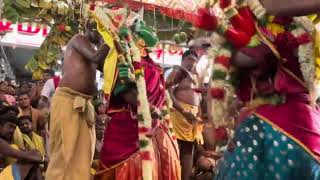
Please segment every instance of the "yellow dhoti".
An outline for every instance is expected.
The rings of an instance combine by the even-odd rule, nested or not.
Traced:
[[[91,103],[92,97],[75,91],[69,88],[64,87],[62,88],[57,88],[56,92],[52,99],[51,109],[50,126],[50,160],[46,175],[46,180],[90,180],[90,169],[94,153],[95,143],[94,109]]]
[[[21,179],[19,168],[16,164],[14,164],[7,166],[0,174],[0,179],[3,180],[14,180]]]
[[[193,142],[195,141],[196,143],[203,144],[203,138],[202,134],[203,128],[203,124],[190,124],[183,115],[179,112],[174,109],[170,111],[170,117],[172,122],[173,128],[173,130],[175,134],[177,139],[185,141]],[[189,112],[197,116],[199,109],[199,107],[188,104],[181,102],[179,102],[183,109],[187,112]]]

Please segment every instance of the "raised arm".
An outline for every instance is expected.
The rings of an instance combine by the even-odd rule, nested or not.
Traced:
[[[0,139],[0,154],[11,157],[27,161],[40,163],[44,161],[43,157],[41,157],[40,153],[39,153],[35,151],[25,151],[17,150],[11,147],[7,142],[2,139]]]
[[[268,13],[275,15],[288,16],[298,16],[307,15],[315,13],[318,13],[320,10],[320,0],[276,0],[278,1],[272,0],[259,0]]]
[[[182,76],[182,72],[179,68],[175,67],[171,73],[169,75],[166,81],[166,86],[168,90],[170,97],[172,101],[173,108],[174,108],[178,111],[182,113],[184,112],[183,109],[175,97],[174,92],[175,87],[179,82],[180,81]]]
[[[93,49],[91,44],[87,39],[86,37],[79,35],[77,35],[70,44],[72,48],[73,48],[86,59],[89,61],[99,64],[104,61],[109,52],[110,48],[105,44],[101,45],[99,49],[97,51]]]

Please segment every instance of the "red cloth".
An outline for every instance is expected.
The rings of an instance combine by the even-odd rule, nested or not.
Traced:
[[[278,126],[293,137],[297,139],[317,156],[320,155],[320,114],[319,110],[310,106],[310,97],[307,90],[299,81],[303,81],[302,75],[299,62],[295,52],[296,52],[299,45],[308,41],[300,41],[288,32],[277,35],[274,43],[276,48],[280,54],[280,56],[286,60],[286,62],[278,66],[278,68],[271,67],[267,67],[270,61],[275,59],[266,58],[265,54],[260,52],[268,52],[263,50],[263,49],[252,51],[254,49],[246,49],[242,52],[258,61],[258,71],[263,70],[260,72],[268,72],[276,69],[273,86],[277,93],[282,94],[286,96],[286,102],[277,106],[269,105],[260,106],[256,109],[256,113],[262,116],[277,126]],[[251,90],[251,84],[248,75],[245,75],[247,81],[242,81],[241,84],[239,94],[243,99],[247,100],[249,94],[247,90]],[[285,72],[284,67],[291,72],[291,73]],[[270,77],[274,77],[271,72]],[[264,92],[258,91],[260,93]]]
[[[286,103],[277,106],[267,105],[258,108],[256,112],[266,118],[294,137],[304,144],[304,145],[316,155],[320,156],[320,112],[316,109],[308,105],[309,102],[307,94],[294,94],[290,95],[287,95]]]
[[[54,78],[53,76],[53,80],[55,88],[55,90],[58,86],[60,81],[60,76],[55,76]]]
[[[109,115],[111,119],[106,128],[104,142],[101,153],[101,160],[104,165],[108,167],[112,166],[128,158],[135,152],[139,149],[138,138],[138,124],[137,120],[132,118],[131,112],[122,108],[126,106],[120,103],[115,99],[110,98]],[[144,69],[148,99],[150,104],[160,108],[163,106],[165,98],[164,79],[162,73],[162,68],[156,64],[149,58],[146,58],[141,60],[141,65]],[[153,123],[154,126],[157,123]]]
[[[150,104],[160,109],[163,105],[165,100],[165,84],[162,69],[163,68],[158,65],[151,59],[147,57],[147,58],[142,59],[141,64],[144,69],[147,92],[147,94],[148,100]]]
[[[101,152],[101,161],[106,167],[110,167],[128,158],[139,149],[138,138],[138,121],[135,119],[133,119],[130,112],[125,110],[119,112],[109,113],[111,120],[106,128],[104,139],[104,143]]]
[[[290,70],[292,73],[291,75],[287,72],[282,69],[284,68],[278,68],[274,81],[274,86],[277,92],[286,95],[286,102],[277,106],[267,105],[258,108],[256,112],[266,118],[270,121],[275,124],[295,138],[297,139],[316,155],[319,156],[320,154],[320,111],[316,108],[310,107],[310,97],[306,88],[300,84],[296,78],[301,79],[301,75],[300,66],[297,58],[291,54],[287,52],[281,50],[279,51],[283,56],[287,57],[287,62],[283,66]],[[291,47],[296,47],[296,45],[291,45],[288,43],[284,46]],[[293,73],[296,77],[295,79],[292,75]],[[277,46],[280,47],[281,43]]]

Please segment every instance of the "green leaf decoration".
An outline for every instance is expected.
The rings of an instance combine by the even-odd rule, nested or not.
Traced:
[[[221,80],[225,80],[225,79],[227,75],[227,73],[223,71],[219,70],[215,70],[212,75],[212,79],[215,80],[220,79]]]
[[[252,48],[255,47],[256,47],[261,44],[261,42],[258,36],[259,35],[256,35],[252,36],[247,46]]]
[[[147,140],[139,140],[139,144],[141,148],[147,147],[149,143]]]
[[[139,122],[143,122],[144,120],[143,116],[141,115],[143,114],[139,114],[138,113],[137,118]]]

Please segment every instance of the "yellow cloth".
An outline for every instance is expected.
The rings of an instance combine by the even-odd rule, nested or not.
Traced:
[[[13,174],[13,166],[11,165],[9,166],[7,166],[0,174],[0,179],[3,180],[15,180]]]
[[[22,133],[18,127],[17,126],[14,133],[13,140],[14,144],[18,146],[19,148],[24,150],[25,148],[23,139],[22,134]]]
[[[44,141],[42,137],[33,132],[32,133],[32,137],[30,140],[30,137],[28,135],[24,134],[22,134],[23,140],[27,151],[28,150],[37,150],[42,154],[40,155],[45,156],[46,154]]]
[[[202,136],[203,126],[202,124],[198,124],[194,125],[190,124],[181,113],[175,110],[171,110],[170,113],[170,118],[172,122],[173,128],[174,133],[175,133],[177,139],[183,140],[186,141],[193,142],[195,141],[196,143],[203,144],[203,138]],[[197,116],[199,109],[197,106],[193,106],[182,102],[179,102],[183,109],[187,112],[189,112]]]
[[[94,118],[94,108],[91,103],[92,97],[75,91],[69,88],[64,87],[62,88],[57,88],[56,92],[52,99],[50,123],[50,140],[49,144],[50,160],[46,175],[46,180],[90,180],[90,175],[91,165],[93,158],[96,138],[95,133]]]
[[[5,163],[4,161],[5,166],[10,165],[11,165],[17,161],[17,159],[9,157],[5,158]],[[14,149],[18,150],[20,148],[15,144],[10,144],[10,146]]]
[[[104,63],[103,74],[104,72],[104,90],[105,94],[110,95],[111,92],[113,88],[115,82],[115,78],[117,63],[118,53],[115,47],[114,43],[114,39],[110,33],[104,29],[102,25],[97,21],[97,28],[99,32],[103,38],[106,44],[109,46],[110,50],[106,59]]]

